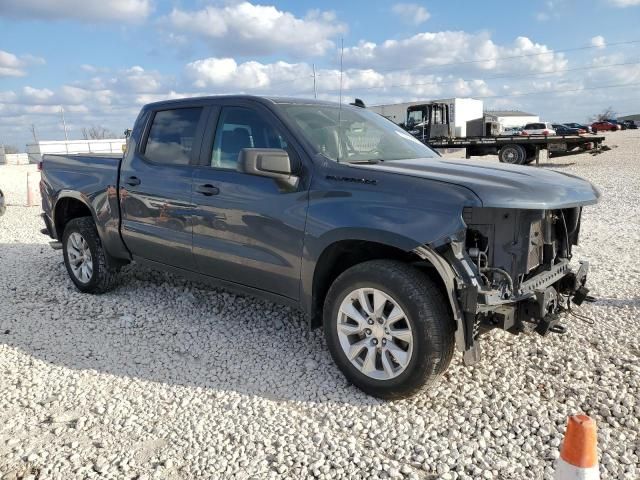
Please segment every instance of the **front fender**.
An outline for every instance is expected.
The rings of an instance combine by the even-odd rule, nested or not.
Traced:
[[[467,189],[454,185],[431,180],[356,168],[345,165],[328,162],[316,173],[310,190],[301,273],[300,303],[303,310],[312,317],[317,314],[313,296],[315,272],[325,250],[337,242],[349,240],[373,242],[412,254],[416,248],[426,244],[435,249],[447,243],[466,228],[462,216],[463,207],[476,204],[480,201]]]

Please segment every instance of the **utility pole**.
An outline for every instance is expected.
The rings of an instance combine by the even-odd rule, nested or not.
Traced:
[[[68,136],[66,123],[64,114],[64,110],[62,106],[60,108],[61,113],[65,137],[65,141],[68,141]]]
[[[38,142],[36,130],[35,124],[31,124],[31,130],[34,140],[34,141],[37,145]]]
[[[313,82],[314,98],[317,99],[317,95],[316,78],[316,74],[315,63],[312,64],[313,72]]]

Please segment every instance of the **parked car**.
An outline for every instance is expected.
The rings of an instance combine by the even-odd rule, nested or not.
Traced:
[[[638,125],[632,120],[624,120],[621,124],[628,129],[638,129]]]
[[[0,192],[0,216],[1,216],[5,213],[6,209],[5,197],[1,189]]]
[[[521,135],[522,129],[522,127],[509,127],[504,129],[500,135],[503,136],[514,136]]]
[[[540,122],[536,123],[530,123],[524,126],[521,133],[523,135],[543,135],[547,136],[552,135],[556,135],[556,132],[550,123],[546,122]]]
[[[243,96],[219,96],[166,101],[144,106],[136,121],[123,158],[85,155],[44,155],[41,179],[43,220],[56,248],[61,248],[68,275],[80,292],[101,293],[113,287],[119,267],[134,262],[295,306],[307,314],[310,328],[322,327],[330,353],[346,378],[367,393],[386,398],[403,398],[436,381],[448,367],[456,345],[467,365],[480,361],[480,334],[497,327],[516,334],[530,321],[543,334],[557,329],[561,307],[569,296],[577,305],[586,297],[587,262],[574,269],[570,262],[572,246],[578,244],[582,207],[596,203],[601,193],[585,179],[549,170],[465,160],[446,160],[390,121],[364,108],[302,99],[277,99]]]
[[[592,133],[592,129],[590,125],[586,125],[577,123],[566,123],[563,125],[565,125],[571,128],[581,129],[586,131],[588,133]]]
[[[619,122],[618,123],[617,119],[605,119],[605,121],[607,121],[613,124],[617,127],[618,130],[623,130],[627,128]]]
[[[597,121],[591,124],[593,133],[594,133],[605,131],[616,131],[620,129],[621,127],[608,121]]]
[[[582,129],[574,128],[561,124],[552,124],[553,129],[556,131],[556,134],[561,135],[577,135],[587,133],[586,130]]]

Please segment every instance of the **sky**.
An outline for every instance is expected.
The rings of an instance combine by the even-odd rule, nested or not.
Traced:
[[[458,97],[482,98],[486,109],[517,109],[539,114],[542,120],[557,122],[583,121],[610,106],[620,115],[640,113],[640,0],[613,0],[449,1],[399,2],[374,0],[310,1],[156,0],[0,0],[0,144],[12,145],[24,152],[25,144],[33,142],[32,125],[39,140],[62,140],[64,135],[60,110],[64,107],[69,139],[81,139],[83,127],[100,126],[118,134],[133,125],[140,106],[151,101],[188,96],[237,93],[314,97],[314,67],[317,98],[340,100],[340,65],[342,56],[342,100],[360,98],[368,105]]]

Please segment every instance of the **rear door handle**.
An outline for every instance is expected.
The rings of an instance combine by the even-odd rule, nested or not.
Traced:
[[[219,194],[219,189],[216,187],[210,184],[203,184],[205,185],[200,185],[196,187],[196,191],[206,196],[211,196]]]
[[[125,181],[125,183],[129,185],[134,186],[140,185],[141,181],[139,178],[134,176],[129,176]]]

